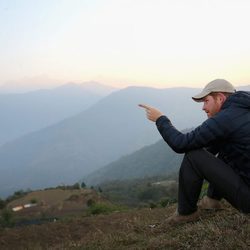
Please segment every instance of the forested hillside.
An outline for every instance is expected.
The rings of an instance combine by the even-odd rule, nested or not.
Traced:
[[[162,139],[156,143],[152,145],[145,147],[129,155],[123,157],[116,161],[111,163],[97,171],[83,178],[84,181],[89,185],[94,185],[101,184],[108,181],[119,180],[127,180],[131,179],[151,177],[158,176],[166,176],[179,170],[179,168],[184,154],[178,154],[173,151]]]

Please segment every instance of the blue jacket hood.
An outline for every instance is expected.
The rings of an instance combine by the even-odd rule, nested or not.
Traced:
[[[229,108],[227,107],[232,106],[240,108],[250,109],[250,92],[248,91],[238,91],[228,97],[224,104],[223,103],[222,109]]]

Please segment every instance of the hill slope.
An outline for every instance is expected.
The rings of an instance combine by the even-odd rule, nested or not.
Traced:
[[[149,177],[156,176],[167,175],[177,171],[179,168],[183,157],[184,156],[180,154],[176,154],[162,139],[156,143],[145,147],[135,152],[130,155],[125,156],[114,162],[113,162],[83,178],[84,182],[90,185],[95,185],[100,184],[107,181],[132,179]]]
[[[174,227],[170,227],[164,224],[164,220],[173,213],[176,208],[175,206],[164,208],[132,210],[125,212],[118,212],[107,215],[102,215],[87,217],[79,217],[74,219],[39,225],[2,230],[0,236],[0,245],[1,249],[103,249],[190,249],[249,249],[250,245],[250,220],[249,216],[241,214],[227,204],[226,210],[215,213],[202,211],[201,220],[196,222],[182,225]]]
[[[15,219],[18,220],[18,218],[26,218],[26,220],[37,219],[48,217],[55,217],[57,218],[72,215],[74,216],[81,213],[88,208],[88,201],[90,200],[97,203],[102,202],[108,202],[107,200],[94,190],[85,188],[83,189],[65,189],[61,188],[57,188],[51,189],[34,191],[27,194],[20,198],[15,199],[7,204],[7,208],[10,209],[21,206],[25,206],[25,204],[29,204],[33,201],[35,201],[35,205],[32,207],[24,208],[14,213]]]

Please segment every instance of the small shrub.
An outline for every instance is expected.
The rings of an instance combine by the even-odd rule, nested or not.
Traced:
[[[5,208],[6,204],[6,202],[4,200],[0,199],[0,209],[1,209]]]
[[[0,223],[1,226],[4,227],[9,227],[13,226],[14,222],[13,221],[13,215],[12,211],[8,209],[4,209],[1,214]]]
[[[120,209],[116,206],[110,204],[100,203],[95,203],[89,207],[88,212],[89,213],[94,215],[101,214],[108,214],[118,210]]]
[[[90,207],[94,205],[95,203],[95,201],[91,199],[90,198],[87,202],[87,206]]]
[[[169,201],[169,199],[168,198],[164,198],[166,199],[162,199],[160,202],[160,205],[163,207],[165,207],[170,204]]]
[[[157,207],[157,206],[154,202],[150,202],[149,205],[150,208],[153,209]]]
[[[37,199],[36,198],[32,198],[30,201],[31,204],[37,204]]]
[[[168,197],[163,199],[159,202],[162,207],[165,207],[177,202],[177,199],[176,198],[172,198]]]

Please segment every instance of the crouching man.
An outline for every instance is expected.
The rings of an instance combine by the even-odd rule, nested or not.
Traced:
[[[203,102],[203,109],[207,114],[208,119],[199,126],[189,133],[183,134],[174,127],[168,117],[158,110],[145,104],[139,104],[139,106],[145,109],[148,119],[156,123],[156,125],[161,135],[168,145],[177,153],[185,153],[180,169],[179,175],[178,207],[176,213],[167,219],[167,223],[172,224],[178,224],[197,220],[199,216],[197,203],[204,179],[209,182],[208,194],[199,202],[199,207],[203,209],[221,209],[220,199],[224,198],[236,208],[243,213],[250,213],[250,92],[242,91],[236,91],[232,84],[223,79],[216,79],[205,86],[201,93],[191,98],[197,102]]]

